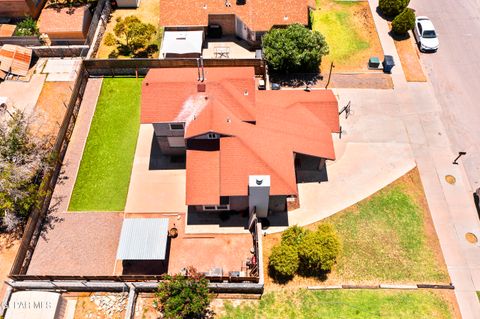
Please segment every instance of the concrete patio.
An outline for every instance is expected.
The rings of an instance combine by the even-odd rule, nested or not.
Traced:
[[[220,39],[206,39],[206,48],[204,48],[202,54],[205,59],[217,58],[234,59],[251,59],[255,58],[255,51],[248,50],[246,44],[240,40],[239,40],[234,37],[224,37]]]

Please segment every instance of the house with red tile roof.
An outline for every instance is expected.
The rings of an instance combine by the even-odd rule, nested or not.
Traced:
[[[165,27],[178,27],[191,28],[206,27],[212,25],[220,25],[224,35],[236,36],[250,42],[258,42],[263,34],[275,26],[284,26],[296,23],[308,25],[309,21],[309,9],[315,7],[315,0],[278,0],[274,1],[258,0],[160,0],[160,24]]]
[[[141,113],[141,123],[154,125],[154,137],[162,154],[166,156],[186,155],[186,204],[198,210],[209,211],[232,210],[236,211],[251,210],[253,205],[259,217],[266,217],[269,211],[286,211],[286,198],[298,196],[297,183],[326,181],[325,160],[335,160],[332,133],[339,132],[338,102],[331,90],[313,90],[309,92],[298,90],[262,91],[256,90],[254,69],[247,67],[226,68],[205,68],[203,77],[197,68],[168,69],[151,69],[144,80],[142,88]]]

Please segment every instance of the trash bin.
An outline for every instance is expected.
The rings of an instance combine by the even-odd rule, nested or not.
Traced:
[[[368,67],[372,69],[378,69],[380,64],[379,58],[377,57],[371,57],[369,60]]]
[[[389,55],[385,55],[384,57],[384,61],[382,62],[383,68],[384,73],[391,73],[391,71],[395,64],[394,61],[393,57]]]

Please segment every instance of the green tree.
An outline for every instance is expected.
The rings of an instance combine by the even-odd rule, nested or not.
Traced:
[[[398,35],[402,35],[406,34],[409,30],[413,30],[413,29],[415,25],[415,14],[414,10],[410,8],[407,8],[392,20],[392,31]]]
[[[29,121],[23,112],[17,110],[11,114],[11,118],[7,121],[7,115],[4,114],[0,122],[0,215],[3,219],[3,223],[7,228],[7,230],[13,230],[19,222],[26,219],[31,211],[32,207],[36,205],[41,195],[38,191],[43,176],[45,172],[50,165],[49,154],[51,146],[47,138],[41,137],[32,133],[30,129]]]
[[[394,17],[396,16],[406,9],[410,1],[411,0],[379,0],[379,6],[378,6],[380,10],[385,16],[390,17]]]
[[[15,36],[35,36],[39,35],[39,30],[36,22],[32,17],[28,16],[26,16],[22,21],[18,23],[14,33]]]
[[[211,299],[208,288],[208,281],[204,276],[200,274],[193,268],[189,268],[186,276],[179,274],[173,276],[165,275],[164,280],[159,285],[156,294],[157,298],[155,302],[156,306],[163,314],[164,318],[171,319],[193,319],[210,317],[213,314],[208,309]]]
[[[295,225],[286,229],[282,234],[281,241],[282,245],[288,245],[292,246],[297,247],[301,244],[305,236],[308,232],[308,230],[304,229],[304,228],[297,225]]]
[[[331,224],[321,224],[316,231],[308,233],[305,237],[298,249],[301,271],[307,273],[321,273],[330,271],[336,261],[336,259],[341,250],[341,244],[335,230]]]
[[[266,62],[271,70],[283,73],[300,72],[318,72],[322,57],[330,52],[327,44],[323,35],[317,31],[312,31],[299,24],[293,24],[284,29],[277,28],[273,29],[265,34],[262,39],[263,50]]]
[[[286,280],[292,278],[297,271],[299,266],[299,258],[296,246],[288,245],[282,243],[272,248],[271,254],[269,258],[269,269],[271,273],[276,279],[281,281]]]
[[[116,37],[116,41],[119,46],[119,51],[127,53],[126,55],[135,54],[139,50],[145,48],[156,32],[155,27],[149,23],[143,23],[137,16],[128,16],[124,18],[118,17],[116,20],[116,24],[113,31]],[[108,45],[113,43],[111,36],[107,33],[106,40]]]

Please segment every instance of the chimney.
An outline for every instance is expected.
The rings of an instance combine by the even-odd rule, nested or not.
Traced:
[[[197,91],[198,93],[202,93],[206,92],[206,84],[204,83],[198,83],[197,86]]]
[[[266,218],[268,214],[269,203],[270,181],[270,175],[249,175],[249,211],[252,211],[254,207],[258,218]]]

